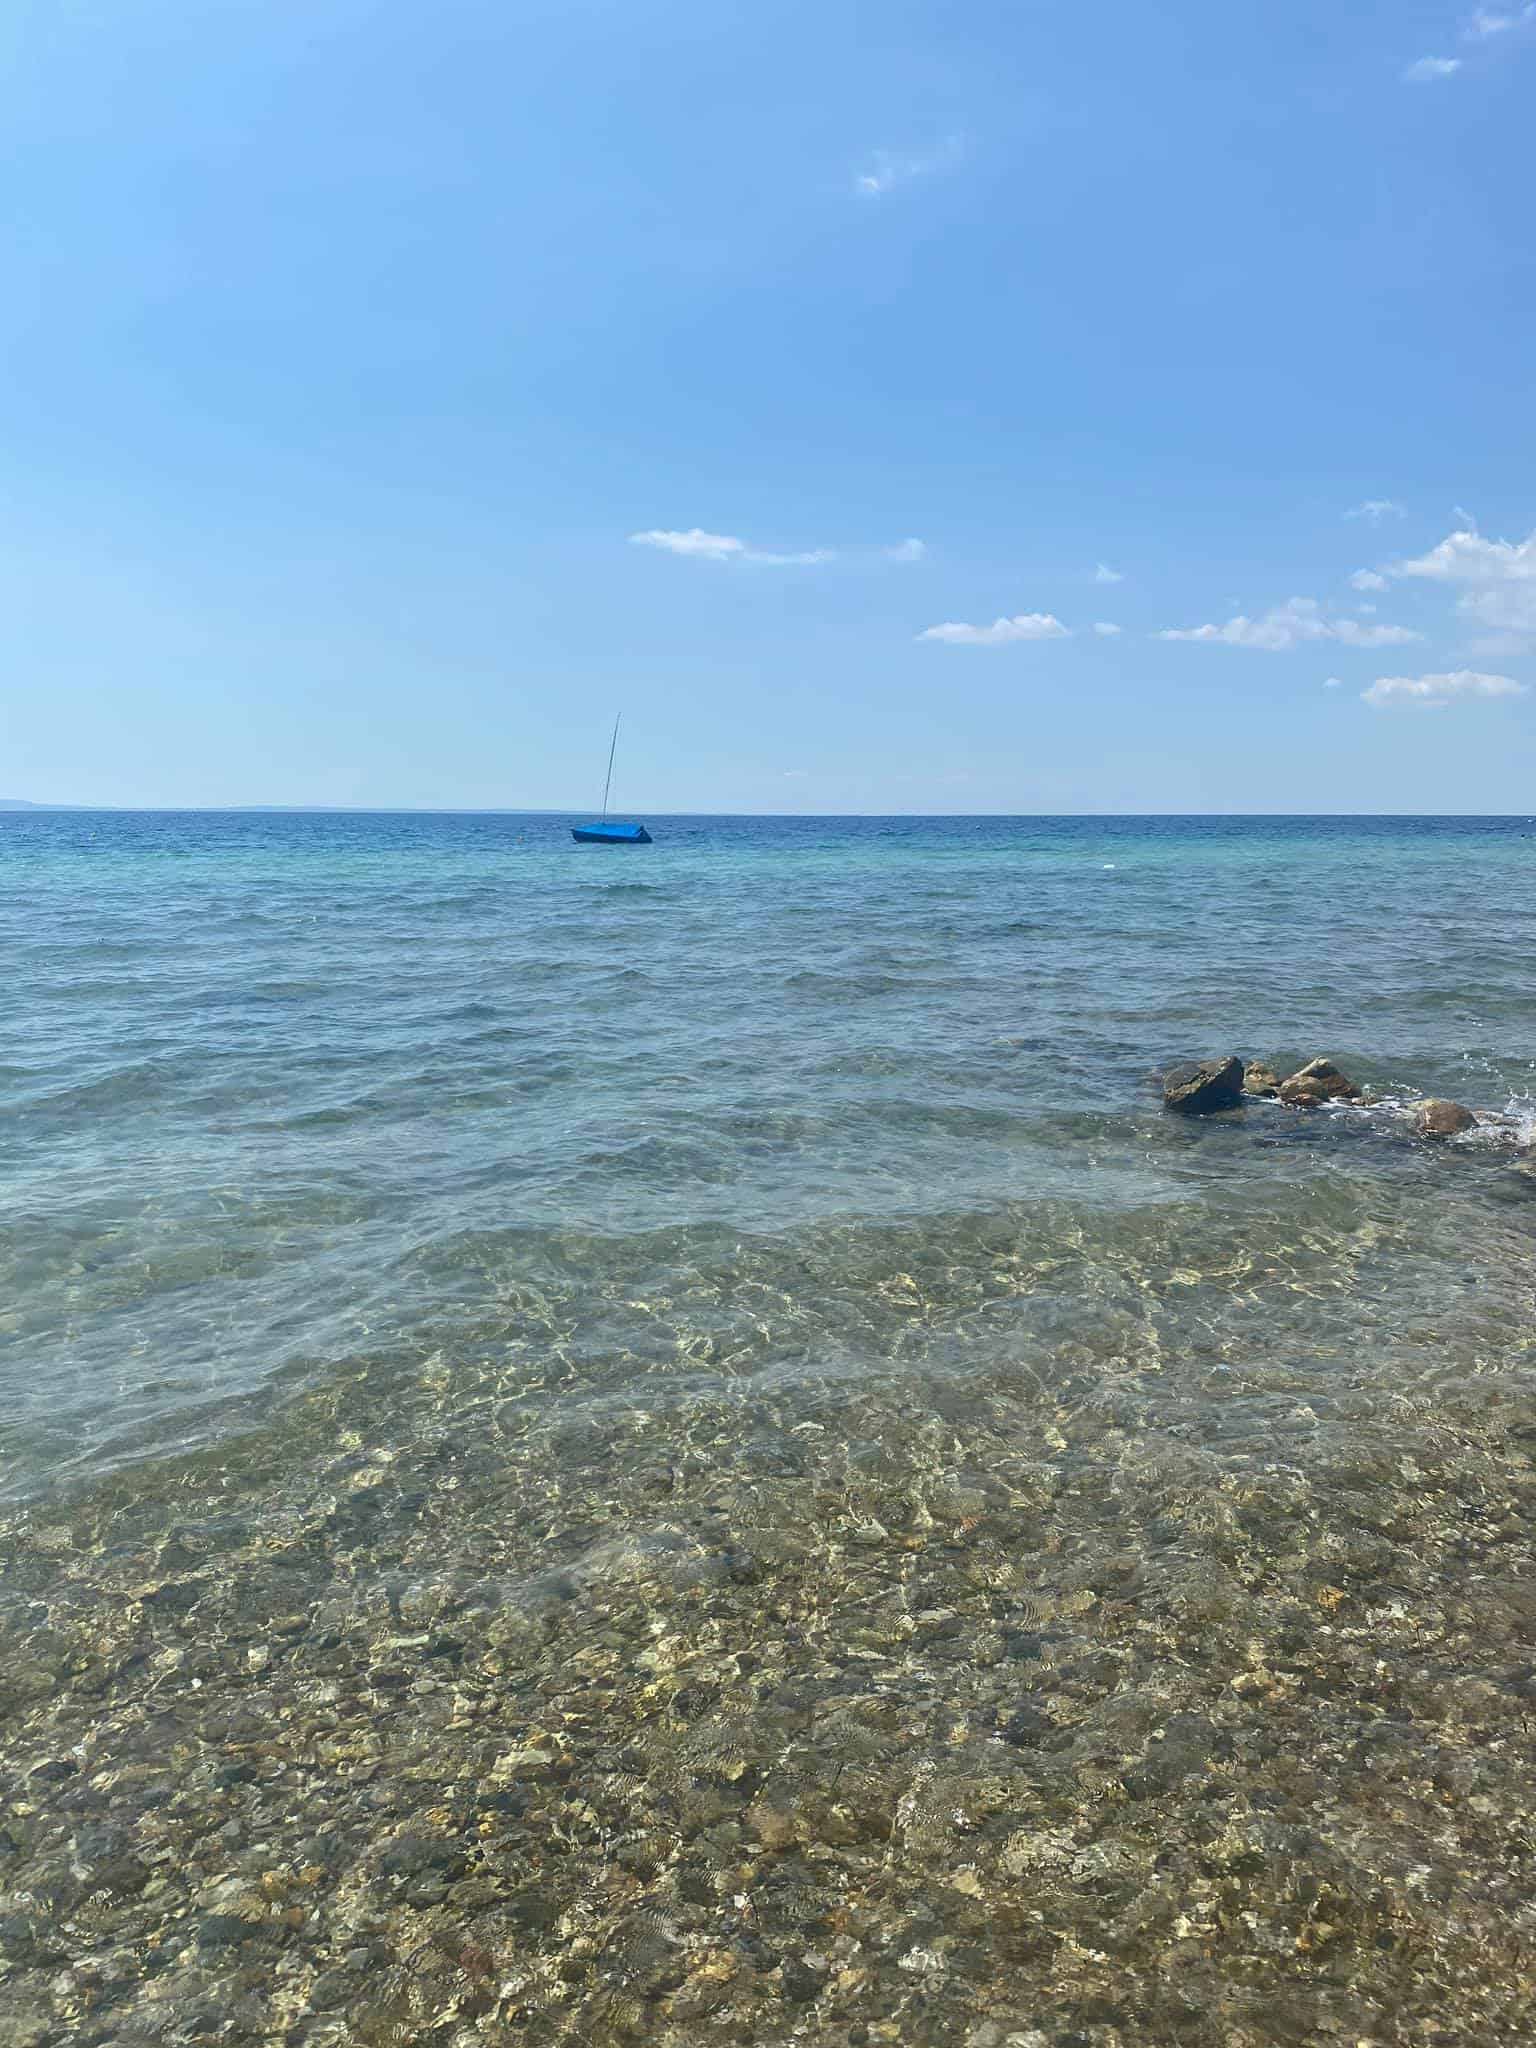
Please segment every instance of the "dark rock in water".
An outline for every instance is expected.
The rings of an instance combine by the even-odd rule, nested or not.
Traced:
[[[1331,1100],[1358,1100],[1362,1092],[1331,1061],[1320,1058],[1308,1063],[1280,1085],[1279,1096],[1281,1101],[1292,1106],[1309,1107]]]
[[[379,1867],[386,1876],[410,1880],[429,1876],[451,1878],[460,1875],[467,1861],[465,1851],[456,1841],[444,1835],[422,1831],[405,1831],[384,1845],[378,1857]]]
[[[74,1760],[67,1758],[55,1758],[39,1763],[28,1775],[32,1782],[52,1783],[74,1776],[80,1768]]]
[[[1247,1064],[1244,1070],[1243,1089],[1246,1094],[1262,1097],[1274,1097],[1278,1095],[1282,1079],[1275,1070],[1265,1062],[1255,1061]]]
[[[1470,1110],[1453,1101],[1429,1097],[1416,1107],[1415,1126],[1420,1135],[1430,1137],[1448,1137],[1475,1127],[1479,1120]]]
[[[1236,1056],[1173,1067],[1164,1076],[1164,1107],[1185,1114],[1205,1114],[1232,1108],[1240,1105],[1243,1088],[1243,1064]]]
[[[353,1968],[339,1967],[320,1972],[309,1989],[307,2001],[310,2011],[323,2012],[336,2010],[358,1996],[366,1981],[365,1973]]]
[[[1016,1710],[1000,1727],[999,1732],[1006,1743],[1015,1748],[1033,1747],[1055,1730],[1055,1723],[1049,1716],[1026,1703]]]
[[[207,1908],[197,1915],[195,1933],[198,1947],[203,1950],[214,1950],[233,1947],[262,1938],[272,1932],[267,1901],[259,1892],[242,1888],[238,1880],[216,1888],[205,1902]]]
[[[827,1981],[827,1973],[810,1966],[796,1958],[786,1957],[781,1967],[781,1980],[783,1995],[787,2002],[799,2004],[810,2003],[819,1997]]]

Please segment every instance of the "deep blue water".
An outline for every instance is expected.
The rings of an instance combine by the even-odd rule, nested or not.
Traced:
[[[897,1354],[938,1379],[1009,1346],[1045,1373],[1206,1343],[1224,1357],[1394,1359],[1427,1340],[1459,1372],[1530,1317],[1533,1203],[1514,1167],[1536,1075],[1536,823],[1529,819],[652,819],[653,848],[586,849],[544,815],[0,813],[0,1190],[0,1488],[15,1495],[229,1433],[291,1389],[388,1353],[418,1387],[429,1368],[445,1410],[488,1375],[568,1404],[671,1398],[736,1377],[792,1390],[887,1371]],[[1168,1059],[1225,1050],[1297,1060],[1324,1052],[1394,1099],[1441,1092],[1516,1120],[1449,1149],[1417,1143],[1392,1108],[1299,1116],[1266,1106],[1209,1127],[1164,1118],[1151,1076]],[[1245,1261],[1256,1250],[1296,1279],[1285,1313],[1244,1334]],[[1344,1263],[1355,1279],[1323,1300],[1306,1275]],[[1151,1327],[1140,1306],[1153,1296],[1180,1306]]]

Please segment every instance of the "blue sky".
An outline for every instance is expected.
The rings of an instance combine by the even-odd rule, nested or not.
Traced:
[[[632,810],[1526,810],[1536,798],[1536,428],[1529,132],[1536,84],[1536,6],[1053,7],[442,0],[432,8],[342,0],[22,1],[0,26],[5,131],[0,794],[48,801],[566,806],[593,800],[613,708],[627,712],[616,796]]]

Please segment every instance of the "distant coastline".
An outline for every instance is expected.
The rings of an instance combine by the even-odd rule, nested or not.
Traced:
[[[379,815],[487,815],[564,817],[576,814],[580,807],[480,809],[470,807],[394,806],[321,804],[177,805],[118,805],[79,803],[40,803],[18,799],[0,799],[0,812],[98,812],[129,815],[148,815],[183,812],[210,815],[337,814]]]

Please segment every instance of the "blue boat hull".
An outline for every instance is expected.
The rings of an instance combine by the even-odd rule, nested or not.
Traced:
[[[579,843],[621,846],[652,844],[651,837],[643,825],[634,823],[608,823],[604,822],[572,827],[572,838]]]

